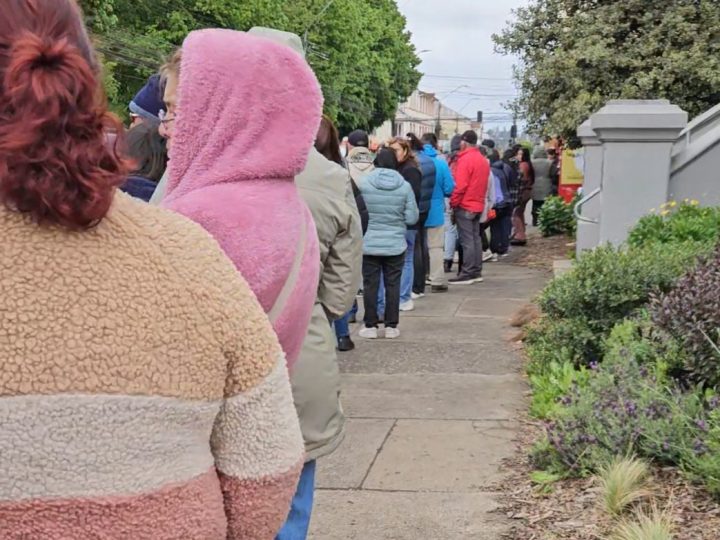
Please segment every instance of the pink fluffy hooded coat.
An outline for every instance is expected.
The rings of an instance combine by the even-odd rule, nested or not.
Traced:
[[[297,191],[293,178],[303,170],[318,129],[322,108],[322,95],[316,78],[302,57],[289,48],[249,34],[227,30],[203,30],[190,33],[183,44],[178,95],[176,123],[173,136],[167,193],[162,205],[195,220],[214,236],[248,282],[270,318],[291,367],[298,356],[306,333],[317,291],[320,261],[317,236],[312,216]]]

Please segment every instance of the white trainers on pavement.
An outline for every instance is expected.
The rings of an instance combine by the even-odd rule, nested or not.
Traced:
[[[377,339],[378,337],[378,330],[377,328],[373,328],[363,327],[359,332],[359,336],[366,339]]]
[[[398,328],[389,327],[385,327],[385,338],[388,339],[395,339],[400,337],[400,332]]]
[[[423,293],[416,293],[412,292],[411,294],[411,298],[414,300],[419,299],[425,296],[425,294]]]
[[[413,311],[415,308],[413,300],[412,299],[400,304],[399,309],[401,312]]]
[[[491,260],[493,257],[493,253],[489,250],[485,251],[484,250],[482,258],[483,262],[487,262]]]

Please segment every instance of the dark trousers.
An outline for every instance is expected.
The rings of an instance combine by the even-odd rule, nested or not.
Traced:
[[[497,254],[502,255],[508,252],[510,244],[510,239],[512,231],[512,206],[509,205],[501,208],[496,208],[496,218],[490,222],[491,237],[490,248],[492,252]]]
[[[482,251],[484,252],[490,249],[490,243],[488,239],[487,230],[490,226],[490,222],[480,223],[480,229],[481,243]]]
[[[365,313],[364,322],[366,327],[371,328],[378,326],[377,300],[381,276],[383,277],[385,290],[385,306],[384,321],[385,327],[397,327],[399,320],[400,290],[401,277],[405,259],[405,253],[395,256],[381,256],[363,255],[363,292]]]
[[[429,254],[427,232],[426,227],[418,227],[414,250],[414,267],[413,292],[420,294],[425,292],[426,280],[428,276],[430,267],[429,260]]]
[[[458,209],[455,213],[458,232],[463,251],[463,262],[460,275],[461,278],[477,278],[481,276],[482,270],[482,245],[480,233],[480,218],[481,214]]]
[[[545,201],[543,200],[533,200],[532,205],[532,216],[533,226],[537,227],[538,223],[539,213]]]

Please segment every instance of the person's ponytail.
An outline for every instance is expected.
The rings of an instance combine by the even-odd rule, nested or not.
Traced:
[[[12,210],[27,214],[35,221],[42,224],[54,224],[73,229],[82,229],[96,225],[109,210],[116,187],[124,180],[125,166],[106,139],[108,131],[122,132],[122,128],[100,98],[97,74],[83,51],[66,37],[56,39],[21,29],[13,38],[9,47],[0,47],[0,201]]]

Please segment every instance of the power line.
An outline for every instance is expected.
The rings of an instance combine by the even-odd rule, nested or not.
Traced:
[[[485,77],[463,76],[437,75],[424,74],[423,77],[443,79],[466,80],[480,80],[503,81],[513,81],[513,78],[501,78]]]

